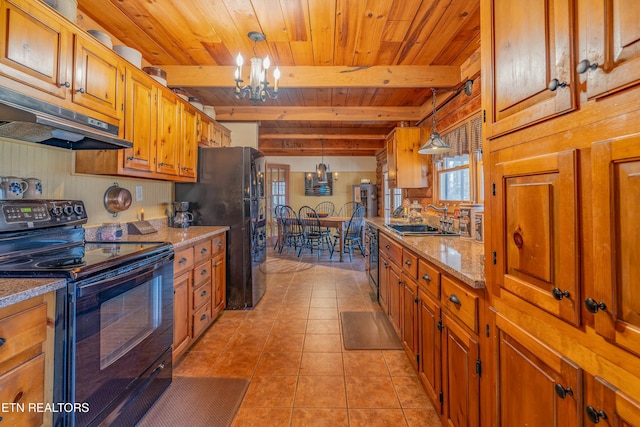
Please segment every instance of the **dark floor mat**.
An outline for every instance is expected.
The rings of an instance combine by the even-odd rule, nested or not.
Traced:
[[[236,414],[249,385],[249,379],[229,378],[204,378],[174,377],[172,384],[138,424],[139,427],[165,427],[185,426],[194,427],[231,426]]]
[[[343,341],[345,349],[350,350],[371,350],[402,349],[402,345],[398,338],[396,333],[387,317],[384,313],[379,311],[373,312],[345,312],[340,313],[341,317]]]

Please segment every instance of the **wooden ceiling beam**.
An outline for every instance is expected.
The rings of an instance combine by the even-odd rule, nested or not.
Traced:
[[[263,105],[242,107],[232,106],[216,106],[216,120],[223,121],[302,121],[365,122],[388,121],[418,121],[422,119],[422,107],[386,107],[382,106],[364,107],[314,107],[272,106]]]
[[[266,156],[285,156],[308,157],[316,157],[321,158],[322,154],[320,150],[316,150],[300,149],[296,150],[286,149],[279,149],[263,148],[261,144],[259,144],[258,149]],[[371,149],[369,150],[339,150],[331,151],[325,150],[324,155],[327,156],[339,156],[358,157],[375,156],[380,149],[375,150]]]
[[[281,76],[278,86],[289,88],[423,88],[429,87],[444,88],[450,88],[458,85],[461,71],[459,66],[415,66],[402,65],[398,66],[365,66],[357,67],[335,66],[280,66]],[[168,85],[178,87],[234,87],[234,82],[233,78],[236,67],[232,66],[193,66],[157,65],[167,73]],[[243,77],[248,79],[249,66],[243,66]],[[270,72],[269,79],[273,80]]]
[[[273,140],[265,140],[259,137],[259,144],[261,148],[268,149],[283,149],[292,150],[296,149],[303,150],[316,150],[320,153],[323,149],[327,152],[348,151],[374,150],[383,148],[385,144],[385,140],[367,141],[354,140],[349,138],[338,141],[331,140],[329,141],[324,141],[320,139],[314,140],[303,140],[305,141],[291,139]]]
[[[378,134],[357,134],[349,132],[342,132],[338,134],[310,133],[260,133],[259,138],[264,139],[282,140],[283,139],[299,139],[304,140],[313,139],[322,140],[320,139],[331,140],[342,140],[346,139],[359,140],[385,140],[386,135],[382,133]]]

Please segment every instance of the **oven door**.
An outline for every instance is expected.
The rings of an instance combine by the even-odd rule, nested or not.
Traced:
[[[139,389],[153,381],[151,376],[164,378],[171,382],[171,351],[173,328],[173,255],[171,253],[158,259],[105,273],[95,278],[75,283],[75,329],[70,341],[74,347],[70,352],[72,360],[71,379],[72,401],[88,404],[88,411],[75,412],[75,425],[93,425],[106,418],[113,419],[141,393]]]

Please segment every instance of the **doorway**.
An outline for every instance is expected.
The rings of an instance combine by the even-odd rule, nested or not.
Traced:
[[[267,193],[266,197],[267,223],[267,238],[277,236],[277,225],[275,219],[274,210],[277,205],[289,205],[289,182],[290,166],[282,164],[267,164],[266,169],[266,184]]]

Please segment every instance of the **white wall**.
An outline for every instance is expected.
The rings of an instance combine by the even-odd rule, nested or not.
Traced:
[[[258,122],[219,122],[231,131],[231,146],[246,146],[258,149]]]

